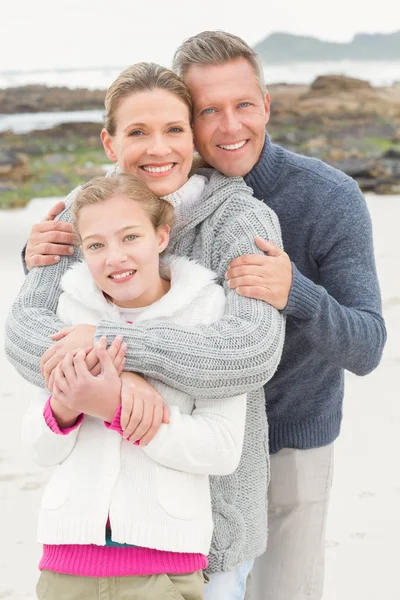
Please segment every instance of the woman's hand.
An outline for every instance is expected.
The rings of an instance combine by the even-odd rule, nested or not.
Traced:
[[[137,374],[124,372],[121,377],[122,386],[121,389],[121,402],[122,406],[120,423],[123,431],[123,437],[134,443],[139,440],[141,446],[145,445],[151,441],[158,431],[162,423],[169,424],[170,411],[168,405],[164,403],[162,396],[150,384]]]
[[[103,347],[96,346],[95,350],[102,370],[98,376],[93,376],[90,372],[86,363],[86,354],[82,349],[74,353],[70,351],[56,368],[54,376],[53,395],[56,401],[74,413],[84,413],[111,422],[120,405],[121,383],[120,377],[111,357],[105,348],[103,343]]]

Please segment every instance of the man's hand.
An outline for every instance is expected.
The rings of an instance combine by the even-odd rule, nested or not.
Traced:
[[[65,207],[65,203],[60,201],[53,207],[43,221],[33,226],[25,251],[25,260],[28,271],[34,267],[51,265],[59,261],[61,255],[71,255],[74,251],[75,236],[72,232],[72,224],[61,221],[54,221],[55,217],[59,215]]]
[[[170,411],[168,405],[165,404],[160,394],[147,382],[137,374],[124,372],[121,377],[122,384],[121,393],[121,402],[122,406],[120,423],[123,431],[123,437],[134,443],[139,440],[142,447],[152,440],[158,431],[162,423],[169,424]]]
[[[257,245],[266,255],[246,255],[235,259],[231,262],[225,276],[231,289],[235,289],[238,294],[246,297],[263,300],[280,310],[284,309],[288,301],[292,280],[292,265],[289,256],[281,249],[273,244],[258,237],[255,241]]]
[[[53,390],[54,400],[69,410],[73,414],[84,413],[111,422],[120,405],[121,380],[111,358],[104,347],[99,347],[95,350],[101,366],[101,373],[96,377],[91,374],[85,360],[86,356],[84,351],[80,350],[76,353],[69,352],[55,370]]]

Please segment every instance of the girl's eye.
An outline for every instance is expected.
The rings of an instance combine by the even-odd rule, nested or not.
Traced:
[[[88,248],[90,250],[96,250],[104,246],[102,245],[104,244],[98,243],[93,243],[95,244],[91,244]]]
[[[250,103],[248,102],[243,102],[238,106],[242,107],[246,107],[250,106]]]
[[[203,109],[203,114],[211,114],[216,110],[212,108],[208,108],[204,110]]]
[[[137,239],[137,236],[133,234],[131,234],[127,236],[124,239],[124,240],[129,241],[133,241]]]

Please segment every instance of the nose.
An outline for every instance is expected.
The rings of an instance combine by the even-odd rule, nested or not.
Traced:
[[[223,115],[220,124],[220,131],[223,133],[233,134],[238,132],[242,128],[241,122],[238,115],[233,111],[226,111]]]
[[[107,259],[107,265],[112,268],[117,269],[125,263],[128,259],[127,255],[123,248],[119,245],[117,245],[108,248]]]
[[[171,150],[169,145],[167,141],[163,135],[155,135],[151,140],[148,150],[148,154],[152,156],[160,157],[164,157],[170,154]]]

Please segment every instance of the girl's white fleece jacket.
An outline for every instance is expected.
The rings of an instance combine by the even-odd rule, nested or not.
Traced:
[[[23,436],[38,463],[43,466],[57,465],[46,488],[40,509],[38,541],[47,544],[105,544],[105,525],[109,516],[113,541],[167,551],[209,553],[213,527],[208,475],[225,475],[234,471],[239,463],[243,441],[246,411],[246,395],[218,400],[199,400],[157,381],[146,377],[171,407],[170,425],[162,425],[154,439],[143,449],[125,440],[115,431],[107,429],[102,420],[86,416],[80,426],[65,435],[56,434],[46,424],[42,413],[49,394],[41,389],[33,400],[24,419]],[[210,323],[221,318],[224,312],[225,300],[223,289],[215,283],[213,271],[185,258],[171,257],[162,266],[171,281],[170,292],[137,316],[137,321],[159,318],[175,323],[193,326]],[[102,319],[122,322],[118,308],[108,302],[95,284],[86,264],[81,261],[64,274],[62,282],[63,293],[59,300],[58,315],[63,322],[71,324],[95,324]],[[202,371],[205,378],[211,365],[205,360]]]

